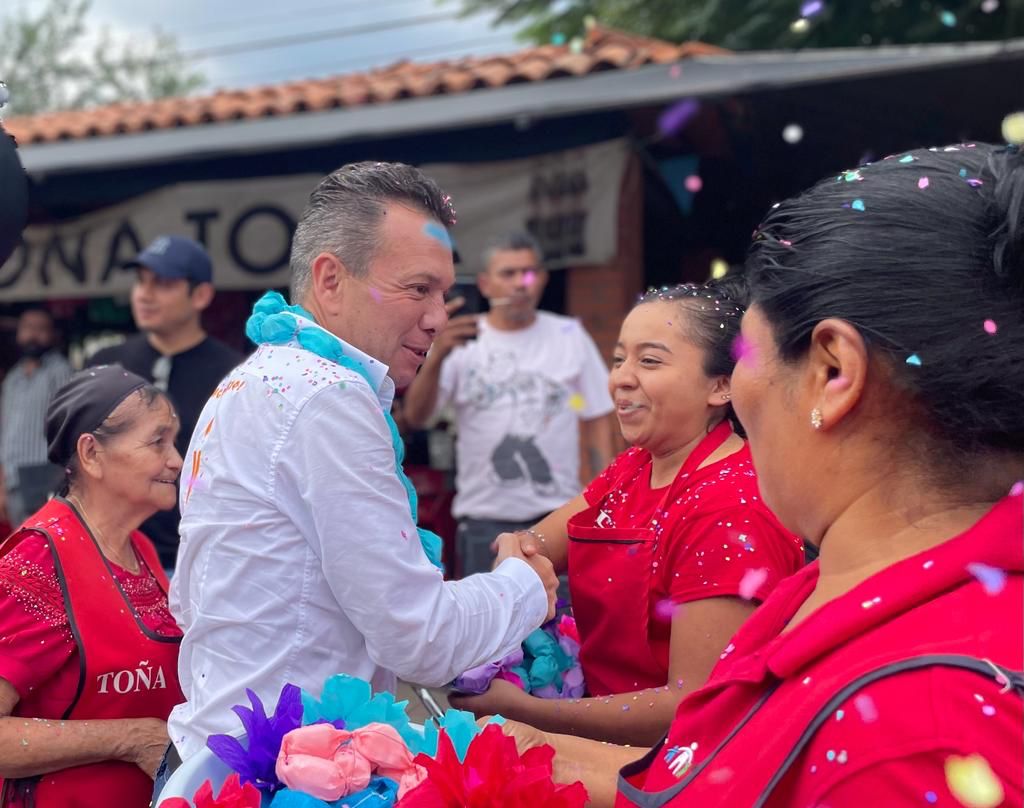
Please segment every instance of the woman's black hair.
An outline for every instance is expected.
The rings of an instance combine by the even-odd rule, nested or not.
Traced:
[[[102,445],[119,435],[131,430],[138,421],[138,411],[131,409],[118,415],[119,406],[91,433],[98,443]],[[147,409],[152,409],[160,402],[165,402],[174,409],[166,393],[153,385],[147,384],[134,392],[125,401],[141,399],[141,404]],[[66,466],[64,479],[57,493],[58,496],[67,496],[81,472],[77,453],[71,457]]]
[[[746,306],[747,288],[745,280],[739,276],[728,276],[701,284],[686,284],[649,290],[638,299],[636,306],[654,302],[677,302],[683,315],[680,319],[680,326],[688,339],[702,351],[704,359],[702,369],[707,377],[731,376],[736,363],[733,347],[740,330],[740,322]],[[743,434],[742,429],[729,403],[724,409],[735,430]]]
[[[1024,156],[1019,149],[978,143],[912,151],[823,180],[806,192],[773,208],[756,232],[745,266],[751,301],[770,323],[780,358],[791,363],[806,355],[814,327],[825,318],[840,318],[858,329],[873,356],[885,361],[931,445],[947,458],[965,453],[1024,452]]]

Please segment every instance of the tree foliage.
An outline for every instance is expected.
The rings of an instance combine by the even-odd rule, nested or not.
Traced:
[[[524,23],[523,36],[541,44],[582,34],[589,16],[603,25],[670,41],[698,40],[736,50],[851,46],[992,40],[1024,35],[1024,0],[808,0],[559,0],[448,0],[461,3],[464,14],[497,11],[496,23]]]
[[[87,20],[91,0],[48,0],[35,14],[23,7],[0,20],[0,77],[9,87],[11,99],[9,107],[12,114],[32,114],[49,110],[77,108],[120,101],[134,101],[184,95],[202,86],[205,80],[201,74],[187,69],[173,36],[156,30],[148,42],[128,42],[116,37],[107,29],[100,30],[95,38],[91,38]]]

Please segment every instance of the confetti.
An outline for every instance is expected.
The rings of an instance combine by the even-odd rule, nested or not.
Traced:
[[[981,583],[987,594],[991,596],[997,595],[1004,589],[1006,582],[1006,573],[1002,570],[998,568],[990,566],[980,562],[972,562],[967,565],[966,570]]]
[[[751,343],[742,334],[738,334],[734,341],[731,350],[731,355],[737,362],[746,359],[751,359],[753,356],[753,349]]]
[[[800,34],[807,32],[810,28],[810,23],[808,19],[804,18],[799,18],[791,22],[790,29],[793,33]]]
[[[675,64],[670,67],[669,72],[669,76],[672,78],[678,78],[682,75],[682,70],[681,65]]]
[[[1024,495],[1024,481],[1018,481],[1014,483],[1009,492],[1009,496],[1020,496]]]
[[[528,270],[524,275],[523,281],[525,286],[530,289],[535,283],[537,279],[537,273],[532,270]]]
[[[917,354],[912,354],[906,358],[906,364],[917,366],[921,366],[922,362],[920,358]]]
[[[802,5],[800,13],[802,17],[807,18],[815,16],[823,11],[824,3],[820,0],[808,0]]]
[[[682,130],[699,111],[700,105],[696,99],[685,99],[674,104],[662,113],[658,120],[659,131],[665,136],[670,136]]]
[[[752,600],[758,591],[763,585],[767,579],[768,575],[768,568],[752,568],[745,571],[739,583],[738,590],[740,597],[746,600]]]
[[[564,45],[567,40],[565,33],[557,32],[552,35],[551,40],[551,44],[558,46],[559,45]]]
[[[999,7],[999,0],[984,0],[981,5],[980,8],[983,13],[990,14],[997,10]]]
[[[846,182],[863,181],[864,179],[859,169],[848,171],[843,173],[843,178]]]
[[[900,158],[899,162],[905,164],[909,163],[914,162],[916,158],[911,155],[905,155],[904,157]]]
[[[934,804],[938,801],[938,797],[934,791],[927,791],[924,796],[926,801],[930,804]]]
[[[711,264],[711,279],[720,279],[726,276],[729,270],[729,266],[727,262],[722,259],[714,259]]]
[[[862,199],[857,198],[852,202],[851,207],[855,210],[863,212],[866,208],[865,204]]]
[[[945,10],[940,13],[940,20],[943,25],[950,28],[956,27],[957,19],[954,13],[947,10]]]
[[[794,145],[798,143],[803,139],[804,131],[800,125],[795,123],[791,123],[784,128],[782,132],[782,137],[785,142],[791,145]]]
[[[977,754],[973,754],[966,757],[952,755],[945,761],[945,772],[947,785],[955,798],[967,808],[994,808],[1004,801],[1004,789],[985,758]]]
[[[1024,112],[1012,113],[1002,120],[1002,138],[1009,143],[1024,144]]]
[[[577,412],[581,412],[585,407],[585,398],[579,393],[574,393],[569,400],[569,405],[571,409]]]
[[[369,289],[369,293],[371,297],[374,301],[379,303],[381,300],[381,295],[379,291],[375,288],[371,286]]]
[[[983,324],[983,327],[986,333],[992,335],[996,334],[998,329],[995,321],[990,319],[986,319]]]
[[[865,723],[874,723],[878,718],[878,713],[876,705],[870,696],[862,694],[858,696],[854,699],[854,706],[858,713],[861,719]]]
[[[686,190],[692,193],[697,193],[701,191],[703,186],[703,179],[698,175],[690,175],[685,179],[684,184]]]
[[[970,178],[966,181],[969,186],[974,187],[979,187],[984,184],[982,180],[974,178]]]
[[[654,614],[655,618],[663,622],[671,622],[674,617],[681,606],[670,599],[666,598],[658,601],[655,605],[654,610]]]
[[[918,181],[917,185],[919,189],[926,189],[929,185],[929,177],[921,177]]]

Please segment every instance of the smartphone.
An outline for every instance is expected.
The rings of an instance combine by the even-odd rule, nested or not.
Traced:
[[[485,312],[485,302],[477,285],[472,282],[457,282],[451,288],[446,297],[448,301],[461,297],[466,301],[452,316],[458,316],[468,314],[479,314]]]

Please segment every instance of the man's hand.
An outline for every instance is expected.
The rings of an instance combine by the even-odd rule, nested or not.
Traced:
[[[449,319],[448,323],[435,339],[431,349],[431,356],[436,354],[437,360],[442,360],[456,348],[478,337],[478,315],[461,315]],[[446,304],[446,310],[449,317],[466,303],[465,298],[459,296]]]
[[[556,603],[559,580],[549,559],[540,553],[537,544],[533,541],[532,534],[525,531],[515,533],[504,533],[499,535],[492,546],[497,550],[495,568],[508,558],[519,558],[531,566],[540,579],[545,588],[548,599],[548,612],[545,622],[553,618],[556,612]]]

